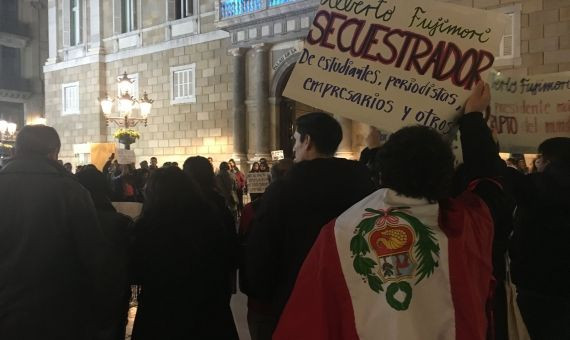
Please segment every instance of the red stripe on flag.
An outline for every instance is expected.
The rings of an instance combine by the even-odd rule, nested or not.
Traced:
[[[306,258],[298,276],[294,289],[282,315],[276,330],[273,335],[273,340],[358,340],[354,318],[354,311],[346,282],[342,271],[334,233],[335,219],[323,228],[316,242]]]
[[[450,282],[455,312],[456,334],[456,340],[485,340],[487,329],[486,306],[491,289],[492,275],[492,251],[493,225],[490,213],[484,202],[475,195],[469,192],[464,192],[458,199],[440,202],[440,224],[448,239]]]

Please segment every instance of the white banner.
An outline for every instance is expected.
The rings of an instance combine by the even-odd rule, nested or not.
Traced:
[[[249,193],[264,193],[266,189],[270,182],[270,172],[256,172],[254,173],[249,173],[247,176],[247,185]]]
[[[136,159],[135,155],[134,150],[119,149],[116,149],[116,154],[118,163],[121,164],[131,164],[136,163]]]
[[[487,117],[489,126],[495,129],[500,143],[501,151],[513,153],[536,153],[538,145],[544,140],[554,137],[570,137],[570,72],[532,76],[505,76],[495,73],[492,78],[492,97],[490,109]]]

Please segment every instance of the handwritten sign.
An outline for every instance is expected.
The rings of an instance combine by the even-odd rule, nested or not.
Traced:
[[[492,74],[491,101],[490,111],[487,116],[489,126],[497,132],[501,151],[516,153],[535,153],[539,144],[546,139],[554,137],[570,137],[570,72],[555,74],[517,77]]]
[[[302,52],[284,92],[285,96],[332,113],[373,125],[384,130],[393,132],[403,126],[420,124],[432,127],[444,134],[452,133],[457,118],[475,83],[480,79],[485,79],[498,51],[501,38],[507,22],[507,17],[500,13],[423,0],[364,0],[356,2],[351,0],[321,0]]]
[[[284,159],[284,151],[282,150],[274,150],[276,151],[271,151],[272,160],[275,161],[281,160]]]
[[[249,193],[264,193],[266,189],[270,182],[270,177],[268,172],[259,172],[255,173],[249,173],[247,176],[247,184]]]
[[[120,149],[116,149],[116,154],[118,163],[121,164],[131,164],[136,162],[136,159],[135,154],[133,150]]]

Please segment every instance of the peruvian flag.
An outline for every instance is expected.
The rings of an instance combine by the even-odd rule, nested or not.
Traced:
[[[437,203],[402,196],[389,189],[380,189],[355,205],[324,227],[305,261],[297,279],[294,289],[273,336],[274,340],[335,340],[396,339],[401,340],[486,339],[487,325],[486,307],[492,287],[492,266],[491,262],[493,231],[492,219],[484,202],[471,192],[465,192],[459,198]]]

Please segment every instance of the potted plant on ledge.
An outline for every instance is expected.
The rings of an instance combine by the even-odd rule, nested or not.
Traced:
[[[114,137],[119,140],[119,143],[121,143],[125,145],[125,149],[129,150],[131,144],[135,143],[138,138],[140,138],[140,134],[136,131],[131,129],[120,128],[114,133]]]

